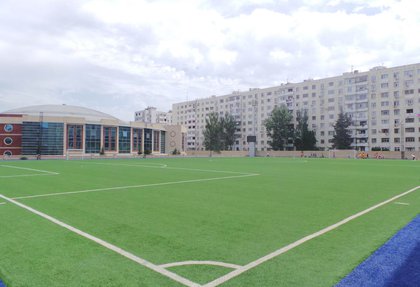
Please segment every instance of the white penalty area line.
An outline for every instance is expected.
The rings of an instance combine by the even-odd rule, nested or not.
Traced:
[[[37,172],[42,174],[30,174],[18,175],[14,175],[0,176],[0,178],[4,178],[19,177],[34,176],[57,175],[60,173],[48,171],[44,170],[36,169],[21,167],[14,166],[8,165],[0,165],[0,167],[12,168],[22,170],[32,171]]]
[[[177,181],[158,183],[146,184],[136,185],[124,186],[104,188],[73,191],[56,193],[52,193],[36,195],[16,197],[12,199],[25,199],[43,197],[55,196],[66,195],[86,193],[95,192],[102,192],[107,191],[120,190],[136,188],[142,188],[147,187],[162,186],[178,184],[192,183],[219,180],[239,178],[257,176],[260,174],[246,174],[244,175],[229,176],[221,177],[209,178]]]
[[[224,173],[239,174],[243,175],[254,174],[252,173],[243,172],[231,171],[217,170],[197,169],[190,168],[174,167],[169,167],[168,165],[164,164],[157,166],[153,166],[137,164],[124,164],[104,163],[94,163],[89,162],[85,164],[89,164],[101,165],[118,166],[138,167],[157,168],[162,168],[176,170],[183,170],[190,171],[203,172]]]
[[[357,218],[370,212],[395,200],[411,193],[415,191],[420,188],[420,186],[416,187],[391,198],[355,214],[344,219],[336,223],[298,240],[271,253],[245,265],[202,286],[205,287],[214,287],[219,285],[251,269],[256,267],[261,264],[278,256],[308,241],[320,236],[341,226]]]
[[[158,273],[169,278],[186,286],[193,287],[200,285],[187,279],[160,266],[154,264],[127,251],[90,234],[87,233],[67,224],[57,219],[39,211],[5,196],[0,194],[0,197],[7,201],[31,212],[50,221],[51,222],[64,228],[83,237],[95,242],[100,245],[121,255],[133,261]]]

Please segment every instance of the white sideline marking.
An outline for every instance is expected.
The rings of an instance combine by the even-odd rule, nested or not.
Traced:
[[[6,202],[1,202],[0,205],[2,205],[6,204]]]
[[[72,232],[97,243],[102,246],[119,254],[137,263],[165,276],[182,284],[191,287],[200,286],[200,285],[185,278],[179,275],[165,269],[148,261],[133,254],[101,239],[80,230],[65,223],[60,221],[57,219],[23,204],[16,201],[10,198],[4,196],[0,194],[0,197],[11,203],[12,203],[37,215],[46,219],[54,223],[55,224],[67,229]]]
[[[310,235],[304,237],[267,255],[245,265],[239,268],[202,286],[204,287],[215,287],[253,268],[284,253],[308,241],[324,234],[341,226],[348,222],[374,210],[393,201],[410,193],[420,188],[420,186],[416,187],[391,198],[355,214],[344,219],[336,223],[318,231]]]
[[[32,174],[20,175],[16,175],[0,176],[0,178],[9,178],[18,177],[37,176],[54,175],[56,175],[60,174],[56,172],[51,172],[49,171],[36,169],[20,167],[7,165],[0,165],[0,167],[12,168],[24,170],[33,171],[41,173],[44,173],[42,174]]]
[[[411,205],[409,203],[399,202],[394,202],[394,204],[401,205]]]
[[[189,265],[211,265],[224,267],[233,269],[237,269],[241,267],[243,267],[242,266],[234,264],[221,262],[215,261],[184,261],[182,262],[178,262],[168,263],[160,265],[159,266],[163,268],[167,268],[171,267]]]
[[[256,176],[260,174],[244,174],[246,175],[241,175],[221,177],[201,179],[188,180],[168,182],[160,183],[144,184],[138,185],[124,186],[105,188],[94,189],[75,191],[64,192],[56,193],[52,193],[36,195],[16,197],[12,199],[23,199],[52,196],[65,195],[84,193],[94,192],[98,192],[114,190],[118,190],[134,188],[150,187],[157,186],[162,186],[176,184],[192,183],[199,182],[228,179],[245,177]]]

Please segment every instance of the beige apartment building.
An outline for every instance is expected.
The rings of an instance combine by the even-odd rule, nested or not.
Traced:
[[[390,68],[379,66],[365,72],[353,71],[338,76],[314,80],[310,79],[297,83],[288,83],[273,87],[260,89],[250,89],[244,92],[237,91],[227,95],[216,96],[173,104],[173,124],[180,124],[187,127],[187,150],[204,150],[204,142],[203,132],[205,128],[205,119],[209,113],[215,112],[222,116],[226,113],[230,113],[235,117],[237,124],[237,139],[234,146],[234,150],[248,150],[248,145],[245,138],[249,135],[257,135],[257,141],[256,146],[257,150],[270,150],[270,139],[267,135],[263,124],[275,106],[286,105],[293,114],[295,120],[297,111],[307,111],[309,118],[309,128],[316,131],[317,146],[326,150],[331,149],[335,123],[341,110],[352,118],[352,147],[357,150],[369,151],[373,148],[380,148],[393,151],[420,151],[420,63]],[[294,147],[289,145],[290,150]]]
[[[140,111],[136,111],[135,114],[135,121],[138,122],[148,123],[155,124],[172,124],[172,113],[171,111],[167,112],[157,111],[156,107],[148,107],[145,109]]]

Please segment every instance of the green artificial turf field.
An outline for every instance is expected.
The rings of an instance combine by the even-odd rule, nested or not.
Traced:
[[[0,193],[6,198],[0,198],[0,277],[8,287],[27,286],[182,286],[186,285],[227,286],[331,286],[335,284],[420,212],[420,191],[416,190],[277,256],[261,263],[257,260],[279,249],[366,209],[420,185],[420,161],[277,158],[168,158],[162,159],[43,161],[0,161]],[[126,251],[139,259],[139,263],[40,216],[37,211]],[[238,274],[220,282],[208,283],[236,270]],[[184,283],[176,282],[176,278],[187,279]],[[223,263],[232,264],[227,266],[219,266]],[[169,271],[166,275],[159,271]]]

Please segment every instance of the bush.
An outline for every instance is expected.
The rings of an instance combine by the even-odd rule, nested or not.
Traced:
[[[19,158],[21,159],[19,160],[28,160],[28,158],[24,156]]]
[[[176,148],[172,151],[172,155],[180,155],[180,150],[179,152]]]
[[[371,150],[374,151],[381,151],[381,148],[379,147],[372,147]]]

